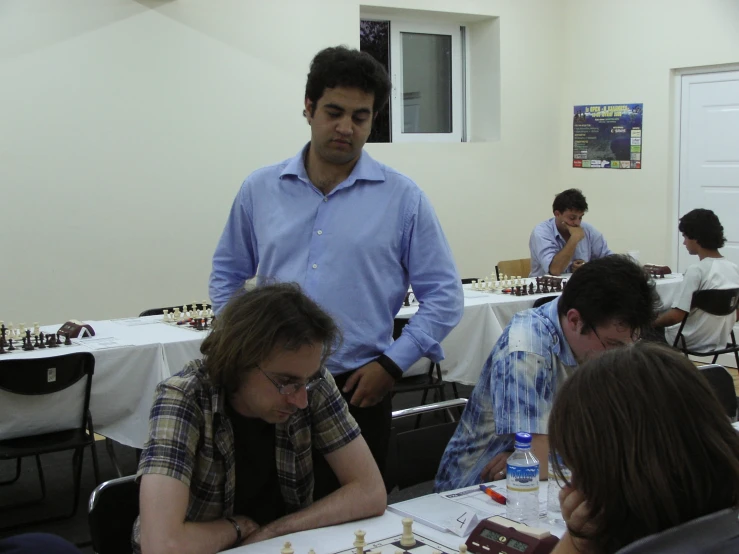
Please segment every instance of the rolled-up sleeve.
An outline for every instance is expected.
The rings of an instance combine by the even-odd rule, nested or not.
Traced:
[[[178,389],[160,384],[157,389],[157,394],[150,413],[149,436],[142,453],[136,479],[145,474],[157,474],[164,475],[177,479],[189,487],[191,482],[200,436],[200,429],[203,423],[202,411]]]
[[[389,357],[404,371],[423,356],[437,362],[444,358],[441,342],[459,322],[464,310],[464,296],[460,278],[450,248],[434,210],[425,194],[421,193],[415,209],[410,213],[404,234],[406,246],[403,258],[414,294],[419,302],[419,309],[404,328],[402,334],[384,353]]]
[[[358,437],[361,432],[356,422],[348,410],[347,405],[340,393],[330,373],[324,370],[324,380],[311,397],[311,411],[313,446],[323,455],[330,453],[346,445]]]
[[[546,358],[534,353],[521,351],[512,351],[504,358],[496,361],[491,374],[491,387],[495,412],[495,431],[497,435],[506,435],[518,432],[526,432],[536,434],[547,434],[548,421],[553,399],[554,373]]]

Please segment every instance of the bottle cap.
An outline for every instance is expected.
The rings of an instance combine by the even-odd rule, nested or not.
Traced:
[[[515,448],[530,448],[532,439],[531,434],[527,433],[520,432],[515,434]]]

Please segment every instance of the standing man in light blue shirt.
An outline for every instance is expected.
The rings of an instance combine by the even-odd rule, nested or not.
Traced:
[[[602,234],[591,225],[581,221],[588,208],[587,201],[579,189],[569,189],[558,194],[553,203],[554,217],[537,225],[532,232],[529,244],[531,259],[531,270],[530,277],[538,277],[546,274],[555,275],[572,272],[578,269],[586,262],[612,254]]]
[[[547,478],[548,434],[548,421],[554,398],[559,387],[576,369],[578,364],[608,349],[630,344],[652,323],[659,300],[652,282],[641,267],[625,256],[610,256],[588,263],[569,280],[560,297],[540,307],[517,313],[506,328],[493,349],[472,392],[456,431],[446,448],[436,477],[435,490],[439,492],[505,478],[507,460],[513,450],[513,437],[516,432],[532,433],[532,450],[541,463],[540,474],[543,479]]]
[[[391,86],[386,70],[368,54],[343,47],[322,49],[313,59],[307,79],[304,114],[311,129],[311,141],[292,158],[255,171],[244,182],[235,199],[226,225],[215,252],[209,286],[210,296],[216,312],[255,275],[258,282],[273,280],[296,282],[337,321],[344,337],[341,346],[327,363],[381,470],[386,461],[391,419],[390,392],[396,380],[419,358],[444,359],[440,343],[460,320],[464,306],[461,282],[448,243],[428,198],[411,179],[371,158],[363,149],[371,131],[374,118],[387,102]],[[411,284],[420,307],[397,341],[392,341],[393,321]],[[321,470],[316,459],[317,488]]]

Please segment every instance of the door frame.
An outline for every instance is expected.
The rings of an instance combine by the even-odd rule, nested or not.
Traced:
[[[672,239],[669,259],[671,267],[676,271],[679,257],[679,250],[682,246],[682,240],[677,225],[680,215],[679,211],[680,193],[681,140],[682,136],[681,118],[682,114],[682,78],[685,76],[712,73],[722,73],[739,71],[739,63],[703,66],[699,67],[679,68],[672,70],[673,113],[672,127],[673,131],[672,158],[672,178],[673,184],[672,191],[673,195],[671,211],[671,217],[674,227],[670,232]]]

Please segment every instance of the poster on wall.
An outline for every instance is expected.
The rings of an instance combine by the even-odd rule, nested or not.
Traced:
[[[582,105],[574,107],[573,128],[573,167],[588,168],[641,169],[643,104],[617,104],[613,105]]]

